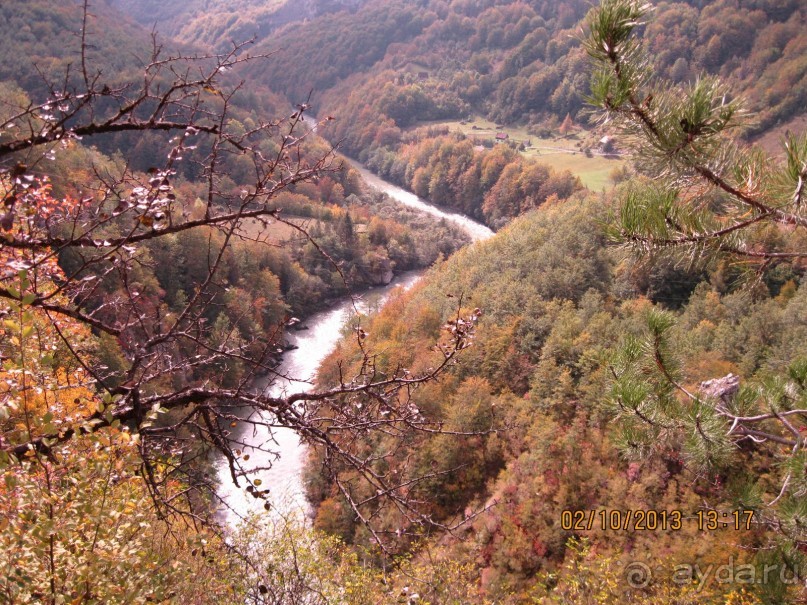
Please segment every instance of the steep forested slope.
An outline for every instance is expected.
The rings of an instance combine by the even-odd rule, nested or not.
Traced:
[[[780,487],[767,474],[776,455],[749,446],[743,453],[744,467],[723,467],[702,475],[686,465],[676,445],[659,458],[625,460],[617,453],[618,429],[607,410],[614,352],[627,337],[642,338],[655,305],[639,294],[642,279],[606,245],[598,221],[606,220],[611,200],[579,197],[564,203],[547,205],[513,221],[490,241],[467,248],[431,271],[422,285],[395,300],[364,326],[369,335],[363,346],[380,351],[378,372],[397,362],[415,370],[435,361],[430,344],[457,315],[457,304],[483,310],[472,345],[448,378],[412,393],[413,405],[465,436],[430,439],[413,434],[410,451],[378,460],[388,472],[412,478],[412,494],[428,504],[435,521],[448,523],[492,504],[491,508],[472,521],[463,540],[442,539],[427,546],[429,560],[457,559],[474,568],[467,575],[476,579],[465,602],[555,602],[564,595],[576,603],[600,594],[603,603],[621,603],[629,597],[655,603],[722,602],[728,593],[741,594],[737,585],[710,582],[697,588],[677,581],[669,565],[695,561],[763,562],[765,554],[754,549],[771,538],[758,523],[750,531],[727,528],[699,532],[695,515],[706,503],[719,508],[737,506],[724,487],[749,482],[771,499]],[[803,350],[807,329],[807,290],[793,282],[772,292],[736,290],[719,283],[721,267],[689,294],[676,292],[686,300],[674,332],[675,349],[681,351],[688,385],[733,372],[749,382],[769,380]],[[347,510],[344,496],[318,472],[321,461],[315,454],[310,464],[309,495],[318,505],[316,526],[360,545],[369,539]],[[602,528],[600,512],[588,530],[588,520],[571,529],[562,522],[563,511],[628,511],[680,511],[685,520],[675,531],[657,524],[649,531]],[[336,361],[359,357],[355,339],[347,339],[323,366],[319,377],[325,385],[345,369]],[[653,570],[653,583],[643,591],[625,591],[625,558]],[[379,512],[388,531],[415,531],[402,514],[387,510]],[[778,587],[771,583],[756,589],[775,601]],[[370,496],[358,481],[349,492],[356,499]],[[380,453],[387,451],[384,439],[366,443]],[[660,281],[677,279],[671,272]]]
[[[294,98],[314,89],[316,95],[329,99],[328,108],[344,110],[355,104],[372,104],[380,116],[392,117],[401,128],[413,121],[438,118],[442,114],[436,108],[448,105],[443,111],[458,117],[473,109],[499,121],[536,121],[551,115],[561,119],[569,112],[574,117],[581,109],[587,86],[586,62],[580,49],[578,23],[590,6],[584,2],[427,2],[423,3],[369,2],[356,14],[336,14],[293,27],[265,45],[278,50],[277,61],[264,76]],[[803,7],[797,2],[759,2],[728,0],[703,5],[695,2],[665,2],[656,6],[654,20],[644,31],[660,74],[682,82],[705,72],[717,73],[737,84],[738,92],[751,95],[757,111],[763,111],[762,128],[803,111],[805,86]],[[357,77],[330,90],[336,80],[353,74]],[[293,77],[284,67],[293,64],[302,72]],[[317,40],[318,44],[308,44],[302,40]]]
[[[47,0],[19,1],[11,0],[0,4],[0,78],[14,82],[29,91],[46,89],[42,78],[61,75],[66,66],[71,65],[73,74],[77,76],[81,61],[81,45],[82,15],[79,2],[54,2]],[[91,43],[87,50],[87,58],[109,78],[133,76],[137,67],[150,57],[149,33],[117,11],[100,2],[93,8],[93,17],[88,24],[87,35]]]
[[[288,23],[300,21],[347,8],[352,9],[362,4],[363,0],[194,0],[184,2],[164,2],[157,0],[108,0],[110,4],[127,13],[146,27],[155,27],[166,35],[174,36],[184,41],[222,50],[231,46],[233,42],[241,42],[253,38],[262,39],[278,28]]]

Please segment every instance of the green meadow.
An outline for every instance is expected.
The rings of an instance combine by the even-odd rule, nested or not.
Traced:
[[[542,137],[531,134],[525,127],[507,126],[500,128],[493,122],[477,117],[470,121],[448,121],[429,124],[437,126],[445,126],[454,132],[461,132],[472,139],[477,139],[481,145],[484,140],[493,141],[498,133],[508,134],[508,142],[524,143],[526,148],[522,153],[526,156],[535,158],[558,170],[568,170],[580,178],[585,186],[596,192],[613,186],[609,176],[614,169],[623,166],[624,160],[617,158],[605,156],[593,150],[590,158],[581,150],[587,140],[597,138],[590,132],[579,128],[569,135],[558,135],[547,137]]]

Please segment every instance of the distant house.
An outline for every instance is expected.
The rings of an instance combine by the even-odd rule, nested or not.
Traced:
[[[602,153],[606,153],[606,154],[614,152],[615,142],[613,138],[608,136],[605,136],[600,139],[599,144],[600,149]]]
[[[497,143],[509,141],[509,135],[506,133],[500,132],[496,134],[495,138]]]
[[[421,81],[426,80],[429,78],[429,72],[425,71],[419,71],[417,74],[417,79]]]

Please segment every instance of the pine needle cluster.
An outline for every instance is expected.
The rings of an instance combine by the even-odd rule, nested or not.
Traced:
[[[583,44],[593,62],[590,103],[599,108],[601,121],[618,132],[618,144],[632,150],[638,177],[624,187],[621,203],[608,228],[611,239],[641,259],[667,254],[692,267],[729,259],[745,269],[748,275],[760,276],[780,263],[800,264],[807,255],[807,193],[807,134],[786,136],[780,161],[761,150],[742,143],[740,135],[753,116],[719,79],[705,75],[686,85],[674,85],[654,77],[652,58],[642,46],[641,31],[651,6],[636,0],[606,0],[587,17],[587,36]],[[787,373],[752,383],[744,382],[729,396],[710,394],[689,385],[674,340],[675,315],[654,308],[647,313],[644,334],[626,337],[611,363],[612,382],[607,404],[616,427],[617,443],[629,460],[659,455],[677,459],[697,474],[721,477],[732,484],[719,505],[754,509],[779,539],[779,551],[800,552],[807,546],[807,479],[804,434],[807,428],[807,357],[792,359]]]

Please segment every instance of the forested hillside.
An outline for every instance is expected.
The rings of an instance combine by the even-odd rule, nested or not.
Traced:
[[[45,90],[43,77],[50,78],[62,75],[66,65],[79,66],[81,59],[80,33],[82,28],[82,14],[77,3],[55,3],[48,0],[35,0],[30,2],[6,1],[0,7],[2,40],[0,44],[0,65],[3,81],[13,82],[27,90]],[[109,77],[119,76],[123,79],[134,76],[133,66],[139,56],[141,62],[147,59],[149,51],[148,33],[118,12],[101,3],[94,8],[95,18],[88,24],[87,33],[94,43],[88,49],[88,58]]]
[[[770,379],[803,353],[807,326],[805,289],[788,280],[788,286],[739,291],[725,284],[717,267],[688,295],[675,271],[654,277],[671,289],[654,304],[641,295],[643,279],[606,246],[600,225],[615,200],[579,198],[531,212],[502,230],[493,241],[464,250],[433,270],[425,284],[390,304],[365,327],[370,336],[364,345],[384,352],[384,363],[402,363],[413,369],[433,362],[429,344],[443,325],[454,317],[458,296],[466,307],[483,309],[472,347],[448,379],[417,392],[413,401],[422,411],[441,418],[450,431],[480,433],[459,438],[415,439],[410,454],[384,462],[415,480],[428,468],[439,475],[414,487],[435,518],[445,522],[496,503],[468,526],[463,538],[435,541],[428,557],[464,560],[475,567],[474,595],[465,602],[522,602],[526,598],[553,600],[563,594],[571,602],[621,603],[620,575],[630,560],[662,572],[644,597],[662,603],[719,602],[738,585],[709,583],[704,591],[674,580],[668,564],[694,561],[754,563],[754,547],[771,539],[756,523],[751,531],[698,531],[693,515],[705,500],[718,507],[733,507],[729,484],[756,483],[757,490],[778,490],[771,476],[757,484],[755,474],[764,476],[772,460],[764,450],[748,449],[741,465],[719,468],[700,476],[687,466],[674,445],[659,458],[624,460],[616,449],[619,431],[609,407],[614,353],[621,341],[645,338],[648,318],[661,308],[684,305],[677,315],[671,346],[681,357],[688,387],[733,372],[749,384]],[[563,511],[690,511],[680,531],[618,531],[602,529],[598,515],[593,531],[569,531],[561,526]],[[318,504],[316,526],[354,543],[367,544],[368,536],[354,523],[341,495],[317,474],[322,463],[315,454],[311,461],[310,497]],[[356,357],[356,342],[346,341],[324,365],[320,378],[324,385],[334,381],[337,361]],[[382,520],[387,528],[407,527],[405,518],[388,510]],[[780,585],[761,587],[775,603]],[[384,452],[383,439],[371,445]],[[364,496],[357,481],[354,497]],[[596,593],[615,595],[594,601]],[[568,540],[584,537],[586,546]]]
[[[378,128],[388,117],[402,130],[417,122],[478,113],[498,122],[539,123],[550,115],[560,122],[567,113],[575,119],[583,106],[588,84],[585,55],[580,45],[579,22],[590,6],[584,2],[428,2],[416,4],[397,2],[369,2],[355,14],[335,14],[293,27],[263,46],[279,51],[275,62],[262,76],[291,98],[300,99],[312,89],[326,112],[343,114],[343,133],[355,136],[363,129]],[[666,2],[655,6],[654,19],[644,31],[658,74],[680,83],[704,73],[718,74],[732,83],[737,93],[750,97],[754,110],[760,112],[759,130],[801,114],[805,105],[804,18],[799,2],[746,2],[730,0],[718,2]],[[369,109],[371,119],[356,120],[360,111]],[[301,74],[284,69],[292,63],[301,67]],[[304,43],[310,38],[320,41],[315,46]]]
[[[172,3],[152,0],[108,0],[111,5],[130,15],[146,28],[154,27],[162,33],[187,42],[225,50],[235,43],[254,38],[260,40],[269,35],[272,31],[289,23],[306,20],[321,15],[344,9],[354,9],[362,4],[363,0],[197,0]]]
[[[608,350],[629,334],[640,335],[652,303],[628,294],[630,281],[604,246],[595,222],[605,214],[607,203],[577,200],[519,218],[488,244],[466,250],[435,270],[424,286],[390,304],[367,328],[373,348],[385,351],[385,358],[415,368],[430,361],[429,345],[438,327],[453,317],[455,301],[448,296],[465,294],[464,305],[485,309],[472,348],[447,380],[417,393],[414,403],[428,414],[437,414],[451,431],[499,431],[461,438],[444,437],[413,444],[411,457],[398,459],[398,471],[418,476],[424,468],[450,472],[417,485],[417,496],[430,504],[434,518],[446,521],[495,501],[496,505],[470,524],[470,540],[442,541],[429,556],[473,561],[482,579],[469,603],[511,594],[514,603],[528,594],[538,598],[552,574],[559,574],[561,585],[626,555],[655,569],[668,557],[684,561],[704,556],[747,558],[742,549],[761,539],[756,532],[698,534],[691,526],[680,532],[583,532],[595,547],[596,557],[582,557],[588,571],[561,571],[563,561],[570,563],[580,554],[566,543],[573,534],[560,528],[563,510],[694,510],[710,489],[707,483],[692,490],[692,478],[674,460],[624,463],[611,445],[612,431],[602,396],[609,384]],[[714,293],[705,284],[692,295],[675,337],[690,361],[687,370],[694,382],[735,370],[750,376],[783,362],[804,337],[804,290],[773,300],[764,297],[751,306],[751,312],[733,316],[730,310],[745,305],[745,294]],[[311,479],[311,495],[319,505],[316,526],[356,543],[368,539],[351,521],[341,498],[318,480]],[[787,323],[760,356],[754,327],[762,321]],[[348,341],[325,364],[320,379],[325,385],[334,379],[335,361],[356,354]],[[595,591],[613,580],[606,574],[585,590]],[[403,519],[393,513],[384,519],[388,527],[399,527]],[[321,465],[316,459],[310,464],[313,472]],[[684,586],[677,597],[689,594]]]

